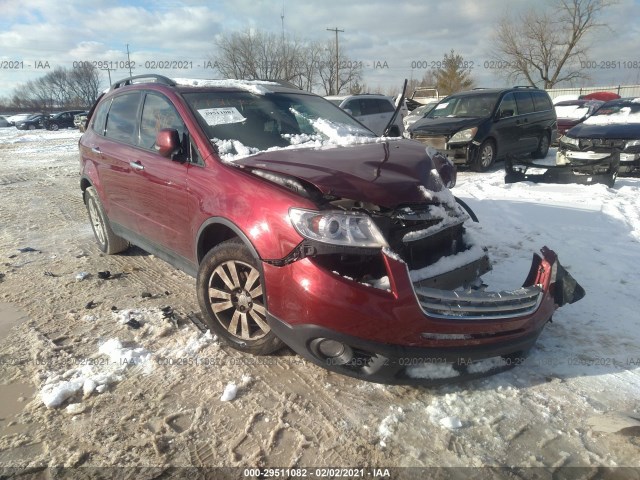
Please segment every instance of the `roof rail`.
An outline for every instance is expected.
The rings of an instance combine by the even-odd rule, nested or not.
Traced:
[[[525,85],[518,85],[513,87],[514,88],[519,89],[517,88],[530,89],[537,89],[539,88],[535,86]]]
[[[482,90],[487,89],[487,87],[475,87],[471,90]]]
[[[303,89],[288,80],[278,79],[258,79],[257,81],[271,82],[279,84],[281,86],[298,90],[302,90]]]
[[[147,83],[145,82],[135,82],[135,80],[149,79],[153,83],[159,83],[170,86],[175,86],[176,84],[174,81],[167,77],[161,75],[155,74],[143,74],[129,77],[118,81],[112,84],[110,88],[110,91],[124,86],[131,85],[135,83]]]

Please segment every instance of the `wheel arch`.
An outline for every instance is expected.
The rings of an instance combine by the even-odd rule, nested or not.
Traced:
[[[225,218],[221,217],[212,217],[203,222],[198,231],[196,245],[196,258],[198,266],[206,254],[213,248],[223,242],[235,238],[239,238],[246,246],[257,260],[262,259],[253,244],[247,236],[236,224]]]

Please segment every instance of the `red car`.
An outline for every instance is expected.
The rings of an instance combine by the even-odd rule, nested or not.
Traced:
[[[485,249],[473,242],[463,228],[468,215],[447,188],[455,183],[455,168],[442,156],[411,140],[379,138],[347,114],[321,97],[272,82],[172,80],[157,75],[121,80],[99,99],[89,113],[87,130],[80,140],[81,188],[99,247],[108,254],[118,253],[133,243],[197,277],[197,294],[206,326],[236,349],[255,354],[269,354],[285,344],[316,364],[350,376],[384,383],[420,383],[478,375],[509,367],[531,347],[557,307],[580,298],[584,292],[558,262],[555,253],[545,248],[535,257],[523,286],[507,292],[487,292],[479,276],[490,268]]]
[[[568,100],[559,102],[554,105],[557,117],[557,122],[558,138],[565,134],[569,129],[582,122],[596,111],[605,102],[600,100],[578,99],[579,100]]]

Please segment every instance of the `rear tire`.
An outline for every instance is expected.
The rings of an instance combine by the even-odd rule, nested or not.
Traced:
[[[101,251],[109,255],[116,254],[125,250],[129,247],[129,242],[115,234],[112,229],[105,211],[101,203],[95,187],[88,187],[85,192],[84,200],[88,211],[89,217],[94,233],[96,240]]]
[[[546,157],[549,151],[550,143],[549,134],[545,132],[539,141],[538,147],[536,151],[532,152],[532,158],[537,159],[542,159]]]
[[[241,240],[236,238],[221,243],[208,252],[201,262],[197,277],[197,286],[198,300],[205,320],[210,330],[235,349],[256,355],[266,355],[276,351],[284,346],[283,342],[277,337],[268,324],[265,302],[264,281],[258,262],[251,252]]]

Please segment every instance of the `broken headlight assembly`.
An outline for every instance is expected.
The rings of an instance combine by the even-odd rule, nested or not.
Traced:
[[[371,218],[365,214],[335,210],[327,211],[315,211],[296,208],[290,208],[289,217],[293,226],[300,235],[307,239],[323,243],[334,245],[373,248],[380,248],[388,246],[387,242]]]

